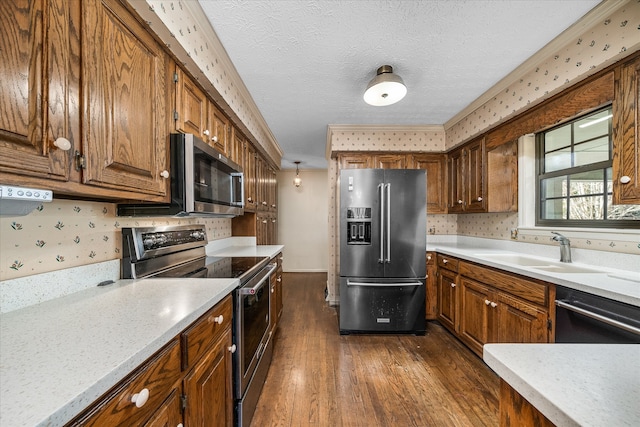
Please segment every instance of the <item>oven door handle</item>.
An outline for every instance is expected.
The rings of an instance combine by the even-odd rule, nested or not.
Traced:
[[[557,306],[577,313],[596,320],[600,321],[609,325],[615,327],[640,336],[640,328],[635,327],[633,326],[616,320],[584,309],[560,300],[556,300],[555,303]]]
[[[268,281],[271,274],[276,269],[277,265],[275,264],[270,264],[261,271],[265,271],[268,267],[268,272],[264,273],[260,272],[261,273],[257,273],[264,276],[259,280],[257,284],[252,287],[241,287],[239,290],[241,295],[255,295]]]

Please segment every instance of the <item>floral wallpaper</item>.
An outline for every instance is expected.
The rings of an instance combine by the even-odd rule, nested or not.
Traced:
[[[569,87],[574,83],[596,72],[615,61],[624,57],[640,48],[640,1],[630,0],[606,18],[589,28],[533,66],[532,70],[522,75],[513,76],[512,82],[505,87],[493,88],[501,91],[457,122],[445,125],[446,131],[446,148],[451,148],[477,135],[498,123],[504,122],[532,104],[536,104]]]
[[[443,126],[378,126],[351,126],[329,125],[329,132],[331,139],[331,151],[335,152],[340,151],[416,151],[439,152],[445,151],[445,135]]]
[[[26,216],[8,217],[0,217],[0,280],[5,280],[111,260],[120,259],[122,242],[120,228],[127,227],[173,225],[200,223],[206,226],[209,241],[231,237],[231,219],[223,218],[133,218],[116,216],[116,205],[112,203],[91,202],[54,199],[52,203],[44,203],[37,209]]]

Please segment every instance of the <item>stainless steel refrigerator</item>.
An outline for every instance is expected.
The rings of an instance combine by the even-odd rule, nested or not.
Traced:
[[[425,334],[426,225],[426,176],[423,170],[348,169],[340,171],[340,293],[339,322],[341,334],[358,333],[406,333]]]

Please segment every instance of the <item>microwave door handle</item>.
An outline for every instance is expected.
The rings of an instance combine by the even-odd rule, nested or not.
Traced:
[[[380,256],[378,260],[379,263],[384,263],[384,233],[385,211],[384,186],[382,182],[378,187],[380,199]]]
[[[236,192],[235,191],[237,185],[241,186],[240,187],[241,194],[239,200],[232,199],[231,204],[237,206],[244,207],[244,193],[243,176],[243,172],[237,172],[235,173],[231,173],[232,178],[231,181],[231,192],[232,198],[235,197]]]
[[[390,182],[386,186],[386,195],[387,199],[386,202],[387,206],[387,210],[386,219],[387,219],[386,230],[387,235],[386,238],[386,262],[389,263],[391,262],[390,252],[391,253],[390,243],[391,239],[390,235],[391,221],[391,215],[390,213],[391,209]]]

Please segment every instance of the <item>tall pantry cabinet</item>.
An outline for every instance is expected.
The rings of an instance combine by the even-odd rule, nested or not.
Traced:
[[[70,2],[62,0],[17,0],[0,3],[0,77],[3,83],[0,87],[0,180],[4,183],[48,188],[62,194],[111,198],[134,198],[153,201],[163,201],[167,192],[167,182],[163,176],[167,166],[166,143],[169,57],[145,28],[120,2],[113,0]],[[59,137],[68,140],[67,147],[59,148],[53,144]]]

